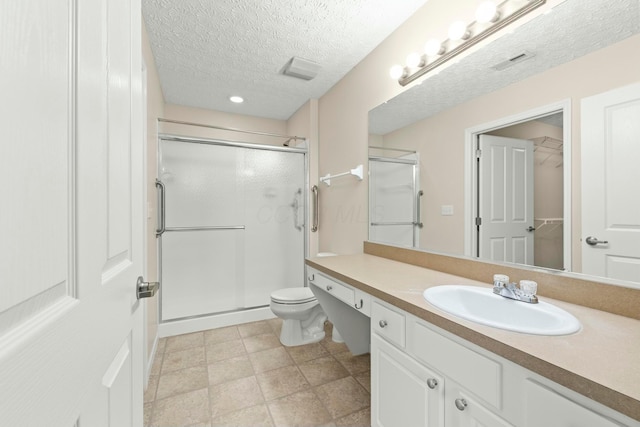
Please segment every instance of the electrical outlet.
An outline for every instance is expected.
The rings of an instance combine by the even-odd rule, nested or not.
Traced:
[[[454,212],[453,209],[453,205],[442,205],[441,208],[441,215],[444,216],[452,216]]]

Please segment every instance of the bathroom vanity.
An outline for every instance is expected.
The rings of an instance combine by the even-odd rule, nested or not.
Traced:
[[[371,392],[372,426],[519,426],[540,427],[587,426],[591,427],[640,426],[640,320],[546,297],[542,293],[539,297],[573,314],[581,323],[581,330],[574,334],[558,336],[530,335],[489,327],[447,314],[424,300],[422,291],[434,286],[455,284],[491,288],[491,274],[485,282],[476,280],[456,275],[364,253],[360,254],[306,260],[309,284],[354,354],[371,351]]]

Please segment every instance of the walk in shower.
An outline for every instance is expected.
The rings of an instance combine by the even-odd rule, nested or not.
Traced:
[[[408,247],[419,247],[419,231],[423,225],[420,218],[420,199],[423,193],[418,189],[419,181],[419,169],[418,154],[414,151],[376,147],[370,146],[369,154],[369,240],[389,244]]]
[[[306,187],[306,149],[162,135],[159,144],[160,227],[158,231],[160,256],[160,276],[161,284],[160,315],[162,324],[264,308],[268,309],[271,292],[278,288],[304,286]]]

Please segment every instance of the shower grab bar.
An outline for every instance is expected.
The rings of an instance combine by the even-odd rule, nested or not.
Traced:
[[[156,178],[155,184],[156,188],[160,189],[159,195],[160,197],[160,205],[159,228],[156,229],[156,237],[160,237],[166,230],[165,223],[165,191],[166,189],[164,183]]]
[[[242,225],[237,225],[235,226],[212,226],[190,227],[169,227],[164,231],[171,232],[199,231],[222,230],[244,230],[246,226]]]
[[[419,228],[423,228],[423,224],[421,220],[421,207],[420,209],[421,203],[421,198],[424,194],[423,190],[419,190],[417,194],[416,201],[416,220],[415,225],[419,227]]]
[[[319,190],[317,185],[314,185],[311,190],[313,195],[312,201],[313,203],[313,211],[312,226],[311,231],[316,233],[318,229],[319,219]]]

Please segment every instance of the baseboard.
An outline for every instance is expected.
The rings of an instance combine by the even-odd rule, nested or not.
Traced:
[[[159,325],[158,333],[159,337],[166,337],[228,326],[257,321],[271,319],[276,317],[268,306],[258,308],[240,311],[182,320],[162,322]]]

